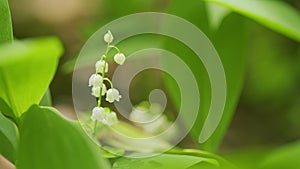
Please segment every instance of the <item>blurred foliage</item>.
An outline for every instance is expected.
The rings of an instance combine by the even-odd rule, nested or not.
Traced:
[[[197,157],[193,156],[181,155],[177,155],[166,154],[158,156],[140,159],[121,158],[114,163],[113,169],[135,168],[148,169],[154,169],[152,168],[161,169],[165,169],[169,168],[176,169],[185,169],[198,163],[206,163],[212,166],[219,166],[218,162],[213,159]],[[174,163],[174,160],[176,160],[176,163]]]
[[[296,0],[270,0],[266,1],[258,0],[248,1],[216,0],[196,1],[186,2],[178,0],[160,1],[162,0],[130,1],[105,0],[101,1],[87,0],[53,1],[45,3],[40,0],[19,1],[15,0],[10,0],[15,36],[19,38],[41,35],[57,35],[62,39],[66,50],[62,63],[75,56],[86,39],[101,26],[110,21],[125,15],[139,12],[152,11],[165,12],[177,15],[190,21],[199,27],[205,32],[218,50],[228,76],[228,99],[225,116],[217,131],[208,143],[199,146],[207,150],[215,151],[221,142],[221,148],[218,152],[233,163],[241,168],[258,168],[262,169],[277,168],[286,168],[295,169],[299,168],[299,149],[300,127],[299,123],[300,115],[300,92],[299,88],[300,80],[300,48],[299,44],[300,34],[299,16],[300,2]],[[32,107],[27,114],[23,114],[32,104],[39,104],[42,97],[55,73],[56,64],[62,51],[61,46],[57,40],[51,38],[17,41],[13,44],[1,44],[0,51],[0,68],[1,77],[11,77],[0,81],[0,105],[1,109],[0,124],[0,153],[10,160],[14,161],[15,142],[17,135],[14,131],[13,121],[25,126],[20,133],[20,149],[17,164],[21,168],[45,168],[43,164],[47,164],[49,168],[58,168],[62,166],[66,168],[92,167],[106,165],[98,162],[101,155],[93,149],[95,145],[88,140],[77,124],[68,121],[59,116],[57,111],[47,108]],[[218,168],[214,162],[222,163],[223,159],[209,156],[204,153],[179,151],[180,155],[165,155],[141,162],[141,159],[118,159],[113,168],[128,167],[153,167],[210,168]],[[62,104],[67,108],[71,103],[71,76],[58,71],[51,86],[54,106]],[[167,90],[163,82],[161,73],[155,73],[157,80],[150,79],[146,71],[135,80],[131,87],[140,92],[131,93],[133,101],[137,103],[147,97],[152,88],[158,87]],[[161,47],[162,44],[150,43],[158,38],[149,34],[142,37],[134,37],[120,44],[120,48],[127,53],[146,47]],[[1,15],[5,14],[0,19],[0,42],[8,42],[13,40],[9,9],[5,0],[0,0]],[[208,108],[210,95],[209,90],[210,85],[203,64],[186,59],[189,64],[194,66],[198,74],[205,74],[198,79],[201,84],[201,96],[207,98],[202,103],[201,112],[206,112]],[[175,42],[170,42],[165,47],[177,53],[195,55],[190,50]],[[192,134],[196,140],[206,116],[202,113]],[[246,79],[237,111],[234,111],[242,85],[245,62],[247,66]],[[166,107],[172,112],[178,108],[175,100]],[[188,141],[181,144],[185,147],[194,147],[194,141]],[[192,161],[184,166],[176,165],[178,161],[188,161]],[[225,135],[233,114],[236,113],[226,135]],[[199,161],[212,158],[213,163]],[[39,151],[32,149],[27,145],[37,146]],[[41,105],[50,105],[49,99]],[[23,115],[24,122],[20,123],[19,118]],[[65,163],[59,163],[62,158],[66,159]],[[177,85],[170,90],[177,91]],[[74,155],[82,160],[74,160]],[[4,88],[8,83],[11,89]],[[211,2],[222,6],[213,6]],[[43,128],[45,124],[49,125],[47,129]],[[2,131],[11,131],[11,135]],[[57,153],[53,154],[54,149],[62,154]],[[146,87],[140,90],[138,86]],[[170,93],[169,99],[174,98]],[[35,136],[30,135],[31,131]],[[33,97],[28,99],[29,95]]]
[[[80,125],[76,122],[72,122],[68,121],[62,117],[59,112],[52,108],[41,108],[35,105],[34,104],[22,117],[22,122],[20,128],[20,139],[18,149],[18,154],[16,164],[17,168],[22,169],[36,169],[40,168],[47,169],[60,168],[71,169],[75,169],[90,168],[88,169],[110,168],[108,163],[102,159],[98,146],[94,144],[84,132]]]
[[[12,26],[10,14],[10,11],[7,0],[1,0],[0,3],[0,9],[1,13],[0,24],[1,22],[0,29],[0,43],[7,42],[11,42],[13,39]]]
[[[247,1],[223,0],[208,0],[206,1],[216,3],[226,7],[232,10],[242,14],[260,23],[261,24],[281,33],[295,40],[300,41],[300,31],[299,29],[300,25],[300,21],[299,23],[300,17],[299,12],[292,7],[285,3],[279,0],[259,1],[261,0]]]
[[[11,108],[15,114],[9,114],[11,118],[19,117],[34,103],[38,104],[48,87],[55,73],[59,58],[62,52],[62,48],[60,43],[58,39],[54,38],[47,38],[43,39],[28,40],[21,42],[15,41],[11,44],[5,44],[1,45],[0,50],[0,69],[1,76],[0,89],[1,91],[0,96]],[[27,76],[19,76],[20,72],[21,72]]]
[[[232,15],[225,19],[219,27],[217,31],[211,31],[209,28],[205,3],[200,1],[194,1],[187,4],[183,1],[172,1],[169,10],[171,14],[174,14],[188,20],[202,30],[210,39],[217,51],[223,64],[226,77],[227,88],[226,95],[227,95],[225,108],[222,119],[216,131],[209,140],[202,145],[200,145],[200,148],[210,151],[216,151],[224,135],[233,115],[241,89],[245,70],[245,35],[243,27],[243,17]],[[167,50],[172,51],[183,59],[193,71],[198,83],[200,94],[200,110],[198,114],[197,120],[192,130],[192,134],[197,141],[198,139],[202,128],[207,120],[211,102],[211,85],[206,69],[203,64],[199,61],[197,56],[193,52],[183,45],[176,44],[169,41],[167,44]],[[181,92],[174,92],[173,86],[169,92],[177,95],[174,96],[177,109],[180,105],[180,102],[178,94]],[[233,24],[237,22],[241,23],[239,27],[237,27]],[[195,13],[199,13],[201,15],[192,15]]]
[[[13,122],[8,119],[0,112],[0,152],[4,157],[12,162],[15,161],[16,151],[17,147],[18,135],[18,131],[16,126]]]

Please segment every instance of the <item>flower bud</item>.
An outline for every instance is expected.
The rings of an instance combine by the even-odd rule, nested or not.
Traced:
[[[108,31],[104,36],[104,41],[107,43],[111,43],[113,41],[113,37],[112,33],[108,30]]]
[[[109,103],[113,103],[116,99],[116,101],[120,101],[119,100],[121,97],[121,95],[120,95],[118,90],[113,88],[114,89],[109,89],[106,94],[106,101],[111,102]]]
[[[117,116],[115,112],[105,112],[107,113],[106,116],[106,124],[110,126],[114,125],[114,124],[118,123],[118,121]]]
[[[93,74],[89,79],[89,84],[90,88],[91,86],[95,87],[100,86],[103,81],[103,78],[99,75]]]
[[[105,64],[105,73],[108,72],[108,65],[105,61],[101,60],[102,61],[97,61],[95,65],[96,71],[98,73],[103,73],[104,66]]]
[[[91,94],[96,97],[98,97],[96,98],[100,97],[100,87],[98,86],[94,87],[92,87],[92,93]]]
[[[105,112],[103,108],[101,107],[94,107],[92,111],[92,114],[91,119],[94,121],[99,120],[97,121],[102,121],[103,117],[104,119],[105,113]]]
[[[124,64],[126,58],[124,54],[122,53],[118,53],[114,56],[114,60],[117,64],[121,65]]]

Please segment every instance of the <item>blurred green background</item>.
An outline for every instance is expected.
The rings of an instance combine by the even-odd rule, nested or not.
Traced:
[[[247,66],[246,75],[241,97],[232,122],[222,143],[221,148],[221,152],[230,152],[241,148],[260,147],[272,147],[299,140],[300,136],[300,44],[293,40],[271,30],[259,24],[252,20],[243,17],[246,27],[245,32]],[[204,5],[193,1],[187,1],[185,6],[173,6],[174,1],[170,0],[133,0],[129,1],[107,0],[28,0],[24,1],[14,0],[9,0],[12,16],[14,34],[16,38],[20,39],[31,37],[50,35],[58,36],[63,42],[65,48],[65,52],[54,80],[51,85],[51,88],[54,106],[70,118],[75,118],[72,102],[72,73],[66,73],[63,68],[64,64],[76,57],[82,46],[88,38],[91,35],[101,26],[119,17],[133,13],[151,11],[171,13],[176,10],[176,15],[188,11],[190,12],[183,15],[197,17],[205,7],[199,7],[199,11],[191,10],[186,10],[196,5]],[[145,85],[148,88],[164,85],[159,80],[157,84],[150,85],[146,83],[148,78],[152,78],[146,71],[144,75],[137,79],[137,86]],[[284,0],[299,11],[300,11],[300,0]],[[187,141],[185,147],[193,147],[194,143]],[[225,19],[226,20],[238,14],[229,14]],[[133,94],[133,99],[138,100],[141,96]],[[234,26],[239,27],[240,23],[236,22]],[[144,89],[138,86],[138,90]]]

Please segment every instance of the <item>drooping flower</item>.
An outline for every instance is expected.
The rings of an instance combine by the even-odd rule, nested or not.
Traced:
[[[92,93],[91,94],[96,97],[100,97],[100,92],[101,88],[98,86],[94,87],[92,87]],[[105,84],[102,84],[102,96],[105,95],[105,94],[107,91]]]
[[[113,89],[109,89],[106,94],[106,101],[111,102],[109,103],[113,103],[115,100],[118,101],[120,100],[121,96],[119,93],[120,92],[116,89],[112,88]]]
[[[108,31],[104,36],[104,41],[107,43],[111,43],[113,40],[113,36],[111,32],[110,31],[109,29]]]
[[[110,110],[108,109],[106,109],[102,107],[95,107],[94,109],[93,107],[91,119],[94,121],[96,121],[96,120],[106,125],[109,125],[110,126],[115,124],[119,122],[118,121],[117,116],[115,112],[110,112]]]
[[[122,53],[117,53],[116,55],[115,53],[114,60],[115,62],[120,65],[124,64],[124,63],[126,59],[125,55]]]
[[[98,86],[94,87],[92,87],[92,93],[91,94],[96,97],[98,97],[96,98],[100,97],[100,89],[102,89]]]
[[[117,123],[118,123],[118,119],[116,113],[114,112],[106,112],[105,121],[102,122],[105,124],[111,126]]]
[[[102,119],[103,119],[105,115],[105,111],[104,108],[100,107],[94,107],[92,111],[92,114],[91,119],[94,121],[99,120],[97,121],[102,121]]]
[[[98,73],[103,73],[104,65],[105,67],[105,73],[108,72],[108,66],[107,62],[103,61],[105,60],[99,60],[101,61],[97,61],[95,65],[96,71]]]
[[[93,74],[89,79],[89,84],[90,88],[91,86],[95,87],[100,86],[103,81],[103,79],[100,75],[96,74]]]

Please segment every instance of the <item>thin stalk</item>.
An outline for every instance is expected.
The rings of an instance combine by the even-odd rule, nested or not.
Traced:
[[[103,88],[102,87],[105,75],[106,64],[107,64],[106,60],[108,52],[109,46],[110,48],[109,43],[107,43],[106,52],[105,51],[105,56],[104,58],[100,58],[104,60],[104,64],[102,72],[102,77],[103,81],[101,82],[100,89],[100,97],[98,98],[98,102],[97,104],[100,109],[101,105],[102,97],[102,92]],[[97,127],[98,122],[97,124],[97,120],[95,120],[94,125],[93,137],[97,136],[96,135]],[[97,72],[96,73],[97,75]]]

